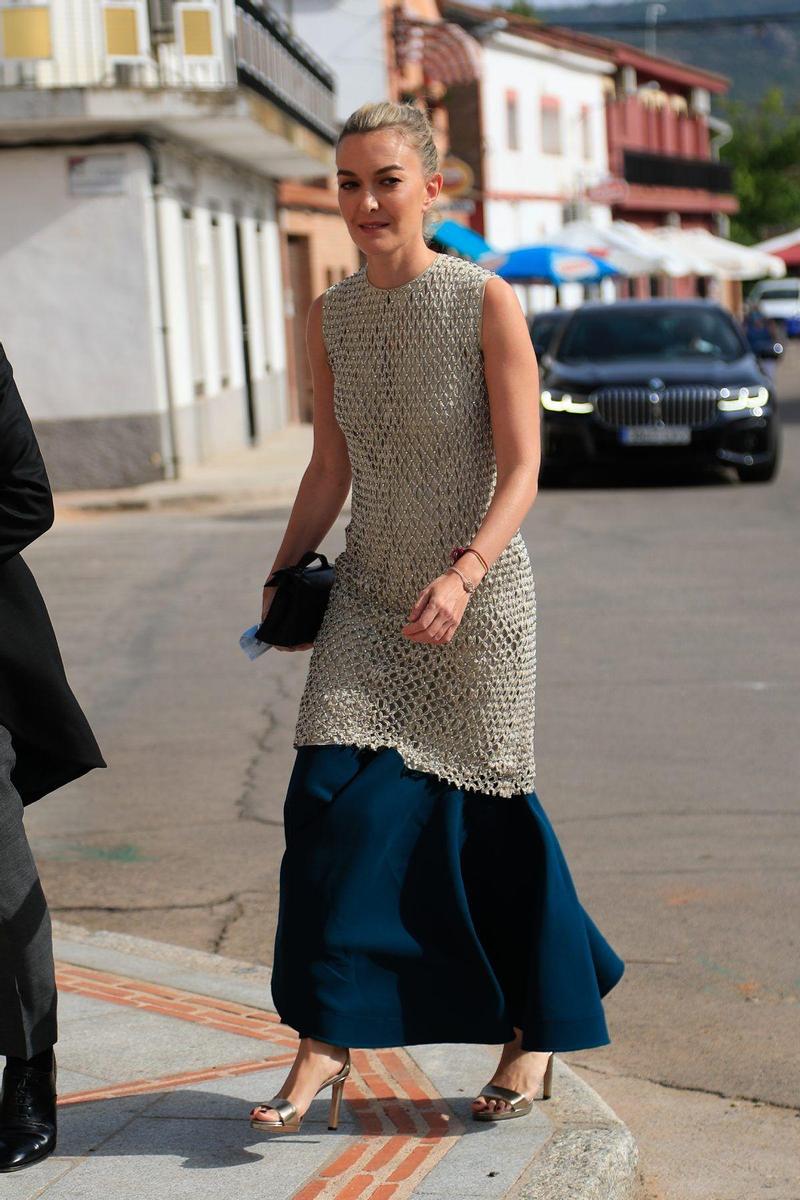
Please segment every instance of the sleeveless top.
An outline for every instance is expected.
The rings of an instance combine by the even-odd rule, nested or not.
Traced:
[[[368,281],[365,267],[329,287],[323,297],[323,336],[334,379],[334,413],[346,439],[352,471],[351,516],[345,530],[346,548],[334,559],[335,575],[324,617],[313,647],[292,745],[341,743],[375,748],[396,747],[408,769],[427,772],[457,787],[503,796],[532,791],[535,774],[534,733],[536,599],[530,558],[519,528],[479,583],[450,642],[437,645],[410,641],[401,631],[422,589],[446,569],[453,545],[467,545],[477,532],[496,485],[496,467],[480,337],[484,287],[492,272],[465,260],[441,253],[421,274],[396,288],[378,288]]]

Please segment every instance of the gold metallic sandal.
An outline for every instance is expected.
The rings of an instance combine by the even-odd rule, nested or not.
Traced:
[[[487,1099],[501,1099],[511,1106],[502,1110],[483,1109],[472,1113],[473,1119],[480,1121],[495,1121],[509,1119],[526,1115],[531,1111],[534,1100],[526,1095],[500,1085],[487,1084],[476,1098],[483,1097]],[[542,1082],[542,1100],[551,1098],[554,1055],[551,1051]]]
[[[277,1095],[268,1102],[258,1104],[253,1107],[264,1110],[273,1109],[279,1113],[280,1121],[262,1121],[251,1118],[250,1122],[251,1128],[273,1133],[296,1132],[300,1130],[304,1115],[299,1115],[296,1106],[286,1098]],[[351,1070],[351,1061],[349,1051],[348,1058],[342,1069],[334,1076],[325,1081],[317,1090],[315,1097],[326,1087],[333,1086],[329,1116],[328,1129],[337,1130],[344,1084]]]

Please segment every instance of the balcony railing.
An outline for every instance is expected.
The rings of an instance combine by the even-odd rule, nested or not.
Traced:
[[[333,77],[321,60],[293,35],[288,26],[268,7],[252,0],[236,0],[236,68],[239,82],[262,93],[290,114],[312,125],[330,141],[335,138],[335,105]]]
[[[699,189],[718,194],[733,192],[732,171],[730,165],[720,162],[630,151],[625,151],[623,157],[623,172],[625,180],[631,184],[649,185],[665,187]]]

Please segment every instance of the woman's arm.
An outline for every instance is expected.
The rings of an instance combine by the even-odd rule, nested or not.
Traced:
[[[481,339],[498,475],[495,490],[483,520],[471,542],[490,567],[519,528],[537,493],[540,461],[540,431],[538,365],[525,318],[513,288],[496,275],[485,281]],[[457,575],[446,570],[420,593],[401,632],[411,641],[438,644],[448,644],[455,634],[469,599]],[[484,577],[484,568],[476,554],[463,554],[458,560],[458,570],[476,584]]]
[[[44,464],[35,435],[15,382],[11,365],[0,344],[0,562],[4,562],[22,550],[52,526],[54,518],[52,495]]]
[[[525,317],[514,289],[502,277],[492,276],[485,283],[481,340],[497,469],[497,482],[493,497],[478,531],[471,541],[490,567],[517,531],[536,498],[541,457],[538,364]],[[458,560],[459,569],[476,582],[482,578],[484,570],[477,556],[468,554]]]
[[[305,551],[316,550],[340,513],[349,491],[352,473],[345,437],[334,416],[333,403],[333,376],[322,334],[322,307],[323,295],[314,300],[308,314],[306,338],[313,388],[313,446],[311,458],[302,478],[282,542],[266,578],[279,568],[295,563]],[[263,612],[267,609],[274,590],[265,589]]]

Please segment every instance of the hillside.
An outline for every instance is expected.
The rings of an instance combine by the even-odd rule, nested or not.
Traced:
[[[787,106],[800,106],[800,19],[784,24],[765,22],[735,26],[707,26],[703,30],[658,28],[657,50],[659,54],[724,74],[731,79],[731,99],[755,104],[767,88],[777,86],[784,90]],[[643,23],[647,0],[629,0],[623,3],[590,3],[584,6],[548,8],[546,4],[534,4],[536,16],[555,24],[592,27],[588,30],[645,48],[645,30],[623,31],[612,26],[626,22]],[[769,13],[798,13],[798,0],[662,0],[667,11],[658,22]]]

